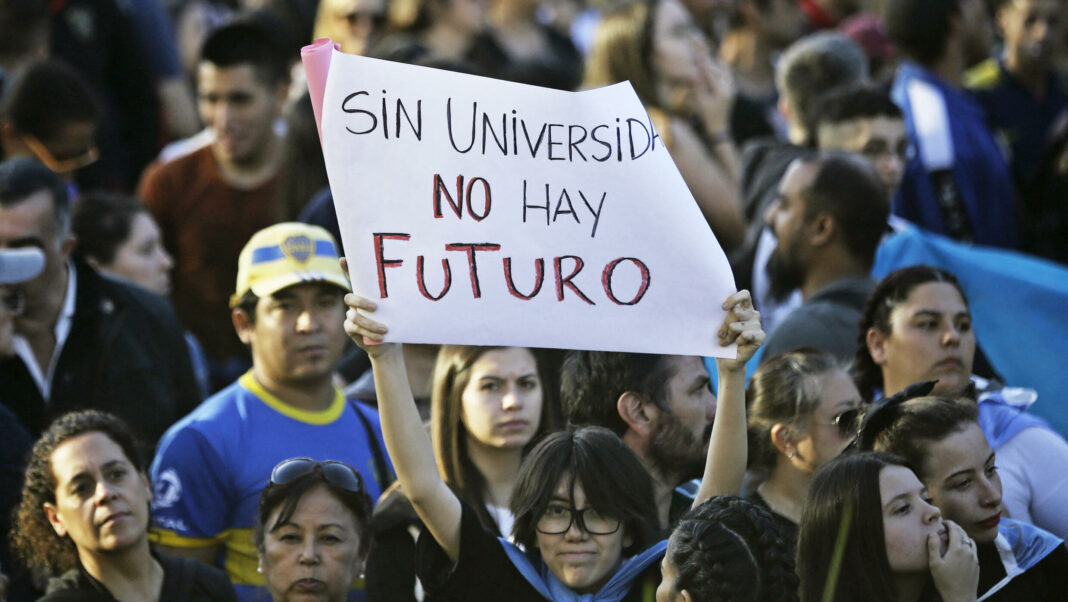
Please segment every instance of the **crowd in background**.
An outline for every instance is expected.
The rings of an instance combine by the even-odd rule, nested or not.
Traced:
[[[1050,342],[1062,340],[1068,287],[1068,2],[1056,0],[0,0],[0,598],[23,600],[701,600],[1058,600],[1068,596],[1068,452]],[[375,304],[349,287],[340,232],[299,52],[315,38],[331,38],[343,52],[570,91],[630,82],[730,263],[740,292],[720,302],[725,315],[716,343],[739,345],[735,360],[575,350],[379,344],[390,325],[375,321]],[[1048,330],[1032,327],[1034,314],[1050,318]]]

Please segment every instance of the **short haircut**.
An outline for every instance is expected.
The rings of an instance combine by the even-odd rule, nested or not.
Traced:
[[[18,556],[37,575],[47,574],[58,575],[78,565],[76,546],[69,537],[60,537],[52,528],[42,507],[46,503],[55,504],[57,483],[52,464],[52,456],[55,450],[66,441],[88,433],[101,433],[118,445],[137,472],[144,474],[145,464],[140,453],[137,440],[123,421],[110,414],[94,410],[86,410],[66,414],[55,420],[34,444],[28,460],[21,498],[13,523],[12,545]]]
[[[247,18],[234,21],[217,29],[208,36],[201,49],[200,59],[217,67],[228,68],[247,65],[251,66],[260,82],[269,87],[283,84],[289,80],[288,62],[282,49],[282,44],[275,34],[254,19]]]
[[[887,0],[883,7],[883,21],[885,30],[888,36],[904,55],[924,65],[929,65],[940,59],[946,51],[946,38],[950,30],[951,19],[960,15],[960,0]]]
[[[685,514],[674,529],[666,555],[676,569],[675,592],[688,591],[692,600],[740,600],[790,602],[797,600],[798,577],[795,573],[793,539],[786,533],[783,524],[774,518],[769,510],[746,498],[727,496],[716,496],[705,501]]]
[[[118,250],[129,237],[134,219],[137,215],[148,212],[148,208],[133,197],[109,193],[97,192],[87,194],[76,203],[72,212],[72,230],[77,242],[76,252],[82,257],[92,259],[102,265],[108,265],[113,262]]]
[[[72,123],[87,123],[98,124],[100,120],[100,109],[88,86],[74,69],[57,60],[46,60],[29,65],[9,85],[0,104],[0,120],[11,124],[18,132],[30,134],[47,144],[60,136],[64,127]]]
[[[753,375],[746,392],[749,469],[767,474],[775,467],[777,459],[781,454],[771,441],[771,429],[777,424],[783,424],[796,429],[805,429],[812,413],[819,405],[821,389],[821,377],[833,371],[843,369],[834,356],[824,351],[811,348],[802,348],[774,356],[763,363]]]
[[[891,602],[896,599],[896,587],[886,550],[879,474],[888,466],[905,466],[901,459],[890,454],[875,452],[865,452],[839,457],[822,466],[814,475],[802,509],[797,548],[797,569],[800,580],[800,599],[805,602],[824,600],[825,585],[829,588],[833,600],[862,600],[876,602]],[[840,536],[844,545],[837,582],[828,584],[827,580]]]
[[[825,151],[813,156],[798,160],[805,164],[815,164],[817,173],[807,190],[803,191],[806,222],[821,213],[829,213],[834,217],[839,235],[852,255],[869,267],[873,264],[876,251],[883,234],[887,231],[887,221],[890,211],[890,202],[888,192],[871,163],[857,155],[834,151]]]
[[[620,437],[629,427],[618,414],[617,401],[623,393],[632,392],[662,408],[667,408],[666,384],[673,375],[673,369],[666,360],[669,356],[650,354],[596,351],[570,351],[565,358],[561,370],[561,400],[565,421],[572,425],[595,425],[607,428]]]
[[[879,420],[880,432],[862,435],[864,440],[872,440],[874,449],[892,453],[904,459],[906,463],[922,480],[926,479],[925,470],[928,445],[960,432],[972,424],[978,424],[978,406],[974,401],[962,398],[932,396],[912,399],[879,411],[892,414]]]
[[[17,157],[0,162],[0,207],[12,207],[21,203],[37,192],[45,190],[51,193],[54,217],[57,225],[57,236],[64,239],[70,232],[70,204],[66,187],[60,177],[35,159],[21,157]]]
[[[535,446],[522,462],[509,506],[515,517],[513,528],[513,541],[532,551],[537,545],[536,526],[562,481],[567,483],[568,495],[573,498],[574,486],[581,486],[589,507],[596,508],[601,514],[621,520],[621,529],[632,538],[632,543],[623,550],[625,556],[644,550],[658,539],[657,514],[651,479],[635,453],[626,446],[619,437],[603,427],[590,426],[559,431],[548,436]]]
[[[867,58],[861,48],[844,34],[833,32],[819,32],[805,37],[790,46],[783,54],[776,67],[775,81],[778,91],[789,103],[798,121],[803,122],[813,98],[830,89],[867,81],[869,75]]]
[[[270,483],[261,491],[253,533],[253,539],[257,549],[263,553],[266,533],[270,532],[287,522],[295,512],[300,501],[310,490],[317,486],[322,486],[352,514],[359,539],[358,554],[362,559],[366,556],[371,537],[370,522],[372,502],[369,495],[364,491],[357,492],[345,490],[328,480],[321,465],[317,465],[314,469],[285,484]],[[267,524],[273,512],[280,507],[279,513],[273,524]]]
[[[895,119],[903,119],[903,114],[899,107],[894,103],[886,90],[877,86],[866,84],[854,84],[833,89],[818,97],[811,103],[806,118],[808,132],[814,147],[817,140],[818,127],[825,125],[839,124],[856,120],[883,117]]]
[[[852,368],[854,379],[862,398],[872,402],[876,390],[883,388],[883,377],[881,367],[875,363],[867,346],[867,332],[873,328],[886,335],[891,334],[890,316],[894,308],[908,299],[914,289],[925,284],[935,282],[950,284],[959,292],[966,307],[968,303],[967,298],[959,282],[954,275],[944,269],[923,265],[916,265],[896,270],[886,275],[876,286],[866,301],[859,326],[857,349]]]

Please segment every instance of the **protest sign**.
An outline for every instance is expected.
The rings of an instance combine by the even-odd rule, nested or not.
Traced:
[[[387,340],[400,342],[508,345],[735,357],[735,350],[718,346],[716,333],[725,315],[720,303],[736,289],[726,258],[669,155],[660,136],[629,84],[571,93],[344,54],[324,40],[304,50],[304,60],[354,290],[379,304],[374,317],[391,328]]]

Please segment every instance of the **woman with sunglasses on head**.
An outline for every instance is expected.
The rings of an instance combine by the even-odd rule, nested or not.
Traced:
[[[913,383],[937,380],[933,394],[948,396],[962,396],[978,402],[978,421],[992,448],[998,453],[1000,473],[1005,486],[1004,505],[1013,518],[1034,524],[1063,538],[1068,537],[1068,444],[1041,419],[1025,411],[1036,398],[1034,391],[1011,388],[998,389],[971,374],[976,348],[976,338],[966,296],[957,279],[947,271],[927,266],[913,266],[889,273],[875,288],[867,302],[862,316],[854,372],[858,388],[865,400],[894,395]]]
[[[1003,516],[1001,482],[995,456],[978,422],[978,409],[970,400],[941,397],[922,397],[909,399],[906,393],[879,403],[866,415],[858,442],[861,448],[886,451],[901,457],[920,479],[944,517],[959,524],[977,544],[980,573],[977,593],[986,600],[1062,600],[1068,593],[1068,550],[1061,539],[1039,528]]]
[[[976,601],[975,586],[978,576],[974,544],[960,527],[942,517],[938,508],[931,505],[925,487],[900,458],[889,454],[868,452],[842,456],[822,467],[814,476],[803,509],[797,552],[797,569],[800,580],[800,601],[811,602],[832,599],[836,602],[911,602],[920,601],[967,602]]]
[[[48,593],[42,600],[114,601],[119,600],[172,601],[237,601],[234,591],[224,572],[196,561],[159,554],[150,550],[147,530],[152,492],[134,437],[117,417],[93,410],[67,414],[54,421],[34,445],[29,461],[13,537],[14,548],[24,563],[36,576],[49,576]]]
[[[747,393],[749,445],[749,469],[759,482],[749,498],[770,510],[789,536],[791,544],[795,543],[803,504],[813,473],[821,466],[839,455],[854,440],[861,402],[859,394],[848,373],[829,353],[809,348],[802,348],[768,359],[753,375]]]
[[[508,507],[522,459],[544,435],[555,430],[559,422],[554,396],[542,386],[549,376],[533,350],[527,348],[444,345],[439,351],[431,384],[431,432],[438,472],[452,491],[471,508],[483,528],[499,536],[510,536],[514,517]],[[422,523],[400,485],[396,484],[379,500],[372,523],[373,544],[368,561],[367,594],[371,600],[416,601],[418,589],[415,573],[415,533],[422,529]]]
[[[680,521],[672,534],[661,566],[663,579],[656,593],[656,602],[724,602],[730,600],[745,600],[751,602],[792,602],[797,600],[798,581],[794,567],[795,548],[792,537],[767,509],[743,497],[719,496],[709,499],[689,511]]]
[[[319,462],[306,458],[293,458],[280,463],[273,469],[269,483],[261,493],[254,530],[254,538],[259,558],[259,571],[264,575],[267,588],[275,602],[295,600],[315,600],[323,602],[340,602],[345,600],[352,585],[360,577],[369,543],[370,498],[364,489],[362,476],[349,465],[334,461]]]
[[[573,600],[592,593],[599,600],[639,600],[656,579],[656,564],[667,543],[656,541],[656,514],[650,478],[635,455],[610,430],[588,427],[551,434],[535,446],[521,464],[509,506],[516,519],[512,531],[516,544],[495,537],[479,525],[470,507],[448,488],[436,469],[432,447],[422,431],[398,344],[380,344],[387,329],[367,315],[377,307],[369,300],[350,294],[345,330],[366,349],[372,361],[384,434],[400,481],[427,529],[420,539],[419,575],[428,593],[454,599],[483,599],[489,591],[496,600]],[[740,291],[722,303],[729,316],[719,331],[721,345],[739,344],[736,360],[718,360],[720,394],[705,473],[695,504],[711,496],[740,490],[745,461],[744,398],[744,364],[765,338],[747,291]]]

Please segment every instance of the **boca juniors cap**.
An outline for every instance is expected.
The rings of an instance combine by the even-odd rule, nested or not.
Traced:
[[[274,224],[254,234],[240,253],[235,293],[231,298],[231,307],[235,307],[248,290],[260,297],[268,296],[284,288],[298,284],[322,282],[333,284],[346,291],[351,290],[347,276],[340,267],[336,244],[330,233],[321,227],[293,222]]]

